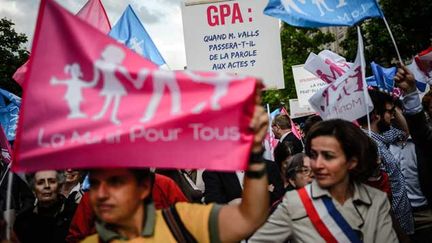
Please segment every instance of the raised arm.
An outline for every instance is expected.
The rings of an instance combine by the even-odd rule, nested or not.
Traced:
[[[244,185],[244,189],[241,203],[238,205],[229,205],[221,207],[218,217],[218,221],[219,237],[222,242],[237,242],[249,236],[260,226],[265,222],[268,213],[269,199],[269,194],[267,189],[268,183],[266,172],[266,165],[262,157],[262,142],[268,129],[268,117],[262,106],[256,105],[254,115],[251,124],[251,128],[255,132],[250,163],[245,174]]]
[[[57,79],[58,78],[53,77],[50,79],[50,84],[53,85],[57,85],[63,83],[61,82]]]
[[[416,145],[422,148],[426,154],[432,154],[431,149],[430,151],[429,146],[432,141],[432,129],[427,123],[425,115],[423,110],[418,92],[416,87],[416,83],[415,79],[413,75],[405,66],[401,66],[398,70],[395,79],[395,83],[404,93],[403,99],[403,103],[405,110],[405,117],[409,127],[410,133]]]
[[[93,81],[92,79],[89,83],[88,82],[89,86],[95,86],[98,81],[100,77],[100,72],[97,66],[98,65],[98,61],[96,61],[93,65]]]
[[[129,73],[126,68],[122,66],[118,66],[118,68],[117,68],[122,74],[126,79],[133,83],[134,83],[134,81]]]

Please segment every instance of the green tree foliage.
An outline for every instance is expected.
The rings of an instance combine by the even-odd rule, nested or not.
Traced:
[[[412,0],[408,1],[392,0],[380,0],[379,3],[389,24],[394,36],[403,60],[406,61],[410,60],[414,55],[427,48],[431,45],[432,31],[432,25],[430,24],[432,19],[432,1],[428,0]],[[370,19],[362,23],[361,26],[365,47],[365,56],[367,64],[373,61],[384,66],[391,66],[392,63],[397,60],[397,56],[389,34],[382,18],[377,19]],[[357,36],[356,27],[348,28],[347,38],[340,44],[346,52],[344,54],[347,59],[352,59],[356,56],[357,42]]]
[[[283,105],[288,106],[289,99],[297,98],[291,66],[296,65],[303,64],[306,60],[310,52],[318,53],[328,45],[335,40],[333,35],[330,33],[325,33],[317,29],[295,28],[284,23],[281,29],[281,46],[282,50],[283,66],[285,85],[285,89],[277,90],[268,90],[263,93],[263,104],[269,104],[272,110]]]
[[[0,21],[0,88],[7,90],[21,96],[22,89],[12,78],[12,77],[18,67],[19,68],[28,58],[29,54],[24,45],[27,41],[27,36],[24,34],[18,34],[13,28],[14,23],[9,20],[3,17]]]

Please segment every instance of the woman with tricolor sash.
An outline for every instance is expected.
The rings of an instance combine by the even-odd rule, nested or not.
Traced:
[[[310,160],[310,165],[314,174],[314,179],[311,184],[299,189],[287,192],[280,204],[264,225],[252,236],[249,242],[389,242],[398,242],[397,237],[393,227],[390,212],[390,205],[385,193],[363,184],[372,174],[377,167],[378,157],[376,146],[362,130],[355,125],[347,121],[336,119],[321,122],[312,127],[306,138],[305,151]]]

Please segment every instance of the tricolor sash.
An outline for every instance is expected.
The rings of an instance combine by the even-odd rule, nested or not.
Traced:
[[[302,202],[305,208],[307,214],[316,229],[326,242],[336,243],[337,242],[353,242],[358,243],[362,242],[352,228],[338,211],[333,203],[331,198],[326,196],[316,199],[312,199],[310,185],[305,187],[298,190],[297,191]]]

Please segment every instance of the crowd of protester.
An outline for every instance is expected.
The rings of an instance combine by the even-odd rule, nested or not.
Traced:
[[[144,242],[230,242],[234,241],[261,242],[328,242],[333,240],[333,231],[326,234],[322,228],[331,228],[334,223],[315,217],[309,205],[323,203],[326,207],[330,207],[348,229],[342,237],[352,242],[432,242],[432,178],[432,150],[430,146],[432,138],[432,92],[426,93],[421,100],[412,74],[402,65],[395,76],[395,83],[404,93],[400,99],[374,89],[368,89],[374,108],[369,115],[352,122],[336,119],[323,121],[318,115],[310,116],[304,123],[300,140],[293,134],[290,117],[286,114],[277,115],[270,124],[267,114],[257,101],[253,118],[250,125],[255,137],[248,167],[245,171],[227,172],[200,170],[134,169],[98,169],[83,171],[71,169],[62,171],[50,170],[24,175],[14,174],[10,209],[6,208],[7,183],[1,183],[0,205],[2,209],[1,232],[2,242]],[[274,161],[264,159],[262,144],[269,126],[279,142],[274,150]],[[6,215],[12,215],[12,238],[5,241]],[[2,163],[0,178],[8,171],[7,163]]]

